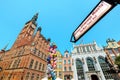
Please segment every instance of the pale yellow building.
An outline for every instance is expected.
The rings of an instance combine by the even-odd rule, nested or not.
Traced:
[[[107,44],[108,45],[104,46],[104,51],[106,52],[107,58],[111,64],[111,65],[115,65],[114,60],[115,62],[115,58],[120,55],[120,45],[113,39],[108,39],[106,40]]]
[[[59,50],[58,52],[57,50],[57,66],[55,70],[56,74],[56,77],[59,77],[61,80],[63,75],[61,74],[63,73],[62,68],[62,55]]]

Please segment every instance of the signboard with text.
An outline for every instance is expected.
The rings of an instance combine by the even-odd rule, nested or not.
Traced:
[[[106,14],[116,5],[114,5],[104,1],[100,1],[99,3],[88,16],[78,27],[73,33],[71,38],[71,42],[75,42],[85,34],[89,29],[93,27],[93,25],[97,22]],[[72,38],[74,38],[74,41],[72,41]]]

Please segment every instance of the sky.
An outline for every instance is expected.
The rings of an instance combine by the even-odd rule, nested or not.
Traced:
[[[33,16],[34,14],[39,13],[38,19],[37,22],[38,26],[37,27],[41,26],[42,28],[41,34],[43,34],[46,39],[49,38],[51,38],[51,42],[57,43],[56,44],[58,48],[56,49],[59,50],[63,55],[64,53],[64,51],[68,50],[70,53],[73,47],[73,43],[70,42],[71,35],[78,26],[86,17],[91,11],[98,3],[101,0],[1,0],[0,3],[0,49],[4,48],[6,44],[7,45],[9,42],[7,49],[10,49],[15,41],[18,35],[24,26],[26,22],[30,20]],[[106,44],[106,40],[109,38],[114,39],[119,42],[120,38],[120,27],[119,29],[120,23],[120,5],[118,5],[114,8],[103,18],[95,25],[94,25],[92,29],[91,29],[82,37],[75,43],[76,45],[81,44],[86,44],[91,43],[94,41],[96,41],[99,47],[100,46],[105,46]]]

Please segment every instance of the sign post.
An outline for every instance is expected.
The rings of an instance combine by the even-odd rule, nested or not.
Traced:
[[[120,0],[101,0],[91,12],[83,21],[72,34],[70,42],[71,41],[72,42],[76,42],[78,40],[89,30],[102,18],[110,11],[119,3],[120,3]]]

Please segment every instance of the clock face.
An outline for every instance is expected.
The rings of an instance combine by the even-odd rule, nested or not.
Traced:
[[[35,25],[32,24],[32,28],[36,29],[35,28]]]
[[[30,45],[34,46],[36,44],[34,42]]]

